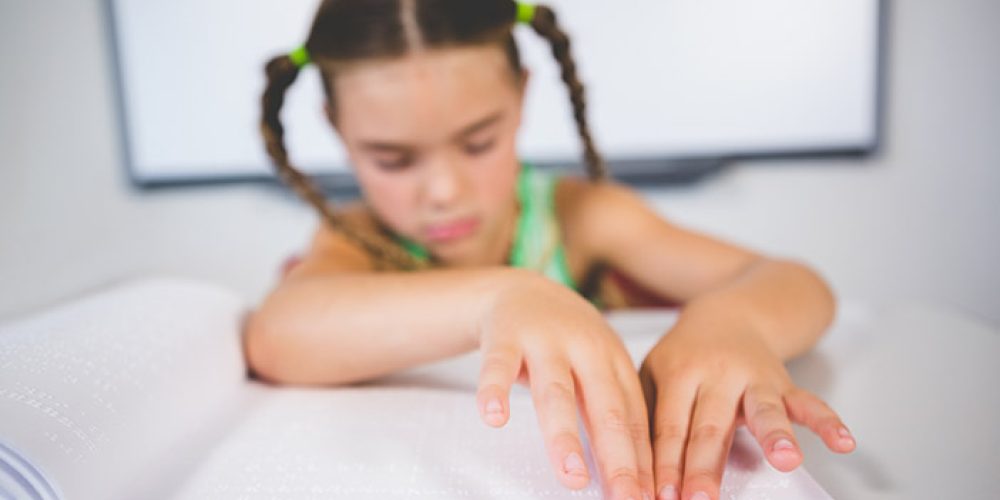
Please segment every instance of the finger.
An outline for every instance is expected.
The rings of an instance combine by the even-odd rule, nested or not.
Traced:
[[[568,362],[555,356],[528,360],[528,369],[531,374],[531,390],[540,427],[549,453],[550,459],[560,481],[566,486],[572,489],[584,488],[589,482],[590,477],[583,460],[583,448],[578,433],[576,400],[573,379]]]
[[[613,499],[642,499],[641,490],[638,480],[638,470],[634,434],[635,430],[630,428],[629,412],[625,397],[617,381],[615,373],[604,359],[578,365],[588,368],[575,371],[578,383],[577,389],[583,405],[583,419],[589,433],[602,479],[606,497]]]
[[[477,403],[481,417],[487,424],[496,427],[502,427],[509,419],[509,396],[510,388],[521,369],[522,359],[519,349],[514,344],[497,344],[484,347],[484,355],[480,373],[477,395]]]
[[[830,450],[841,453],[847,453],[854,450],[856,443],[854,438],[836,413],[822,400],[808,391],[795,388],[784,396],[784,402],[793,421],[805,425],[821,438]]]
[[[528,372],[526,366],[522,365],[522,366],[514,382],[524,387],[530,387],[530,381]]]
[[[696,400],[684,460],[683,486],[684,498],[718,498],[722,475],[734,433],[739,399],[742,393],[742,387],[735,385],[718,384],[709,386],[701,385]]]
[[[655,403],[653,422],[653,450],[657,500],[674,500],[680,497],[683,470],[683,459],[693,407],[698,388],[697,382],[678,378],[665,378],[656,382]]]
[[[629,413],[630,427],[635,432],[634,439],[637,456],[638,476],[640,486],[645,494],[652,497],[654,490],[653,460],[650,439],[648,414],[643,396],[643,390],[635,368],[628,362],[623,362],[618,365],[617,375],[619,382],[623,389]]]
[[[761,386],[751,386],[744,394],[743,403],[747,426],[755,437],[768,460],[777,469],[784,472],[789,472],[802,463],[802,455],[796,440],[783,402],[778,392],[772,388]]]

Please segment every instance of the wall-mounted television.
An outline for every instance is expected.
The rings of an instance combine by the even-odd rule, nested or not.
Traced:
[[[880,52],[883,9],[881,0],[550,0],[568,34],[586,88],[590,121],[598,144],[616,177],[657,179],[689,175],[735,157],[867,153],[876,149],[879,139]],[[264,82],[262,66],[270,56],[291,50],[303,42],[319,0],[173,0],[165,3],[142,0],[106,0],[119,100],[126,163],[132,179],[143,186],[272,178],[272,170],[258,133],[259,98]],[[547,44],[524,26],[517,26],[516,33],[523,56],[532,73],[519,145],[521,157],[542,165],[572,167],[581,163],[581,148],[570,113],[570,102]],[[323,95],[315,68],[307,68],[289,92],[283,113],[293,163],[334,187],[352,184],[345,153],[323,114]]]

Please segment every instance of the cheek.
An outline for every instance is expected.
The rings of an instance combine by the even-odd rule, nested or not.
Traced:
[[[416,182],[412,176],[388,175],[379,172],[373,169],[359,169],[356,173],[363,192],[365,201],[382,221],[398,232],[411,235],[416,232]]]
[[[499,143],[490,153],[483,156],[480,164],[474,166],[473,182],[481,207],[490,213],[492,217],[498,217],[508,209],[516,196],[516,186],[520,165],[516,152],[515,133],[510,133],[499,139]]]
[[[482,174],[475,177],[475,184],[482,208],[487,211],[493,217],[499,217],[507,211],[516,196],[516,182],[519,169],[514,167],[518,165],[513,155],[493,168],[481,170]]]

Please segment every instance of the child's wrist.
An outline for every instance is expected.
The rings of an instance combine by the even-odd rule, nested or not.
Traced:
[[[482,310],[478,313],[478,319],[471,333],[476,347],[480,346],[483,335],[488,330],[495,320],[500,309],[505,309],[505,305],[513,299],[518,300],[524,300],[524,296],[537,294],[542,295],[553,293],[561,293],[563,287],[542,275],[536,272],[520,268],[502,267],[491,271],[491,275],[484,277],[488,281],[489,291],[486,295],[487,299]]]
[[[511,315],[520,316],[522,312],[529,315],[538,313],[537,304],[547,304],[553,314],[557,311],[573,311],[573,315],[593,313],[595,320],[601,321],[601,313],[589,302],[576,292],[560,284],[537,272],[525,269],[507,267],[496,269],[496,274],[490,277],[490,291],[485,306],[480,312],[475,327],[471,330],[476,347],[481,347],[482,338],[499,322],[508,323]]]

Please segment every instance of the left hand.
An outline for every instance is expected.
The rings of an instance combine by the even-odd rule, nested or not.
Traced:
[[[791,427],[792,421],[806,426],[822,438],[827,447],[836,452],[845,453],[854,450],[855,442],[835,412],[816,396],[794,385],[782,361],[768,346],[763,335],[737,316],[720,310],[690,309],[684,311],[672,331],[661,339],[644,360],[640,372],[651,420],[654,469],[657,499],[709,500],[718,498],[723,472],[736,427],[746,423],[760,445],[767,459],[776,469],[787,472],[797,468],[803,457]],[[673,486],[676,496],[662,495]]]

